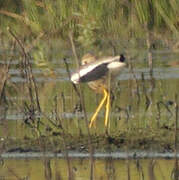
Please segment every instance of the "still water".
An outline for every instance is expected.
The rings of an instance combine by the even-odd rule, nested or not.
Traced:
[[[176,161],[174,157],[175,125],[176,119],[175,98],[179,91],[179,53],[175,52],[161,51],[153,52],[153,72],[151,76],[146,58],[147,54],[138,57],[132,61],[133,67],[133,71],[125,69],[117,79],[114,91],[114,101],[111,108],[110,121],[110,128],[109,132],[113,139],[110,147],[111,153],[123,151],[125,155],[120,157],[115,155],[107,156],[101,152],[106,151],[106,147],[104,143],[100,144],[97,149],[100,153],[95,158],[93,164],[94,169],[93,174],[94,179],[100,180],[105,179],[138,180],[142,179],[157,180],[165,180],[174,179],[175,173]],[[69,175],[74,179],[89,179],[91,171],[90,159],[82,154],[78,157],[71,156],[69,158],[60,157],[42,156],[38,153],[34,158],[30,152],[17,154],[15,152],[9,155],[5,152],[17,148],[40,151],[37,143],[36,147],[29,143],[31,139],[39,139],[39,133],[41,137],[45,137],[51,146],[45,148],[49,151],[60,151],[61,147],[57,145],[62,142],[62,126],[64,131],[70,138],[66,140],[66,145],[78,150],[78,146],[84,146],[87,140],[83,139],[87,134],[84,118],[84,114],[78,109],[79,105],[79,100],[68,77],[64,63],[62,59],[54,59],[45,64],[35,63],[31,61],[33,73],[39,94],[38,95],[41,109],[40,113],[33,110],[29,93],[27,78],[23,76],[20,60],[12,60],[10,65],[3,101],[0,107],[0,138],[1,142],[0,175],[0,179],[68,179]],[[82,85],[88,120],[90,118],[101,97],[90,90],[86,85]],[[140,150],[144,150],[148,149],[162,152],[163,154],[159,156],[150,156],[149,154],[144,157],[135,157],[126,155],[126,149],[131,148]],[[102,110],[96,123],[96,128],[90,130],[93,137],[99,137],[104,140],[104,112]],[[66,60],[72,73],[75,69],[75,63],[73,57]],[[40,119],[40,127],[37,135],[33,117]],[[118,147],[118,139],[113,137],[123,137],[124,145]],[[53,143],[54,133],[60,134],[57,143]],[[0,67],[7,63],[4,59],[0,59]],[[55,115],[58,110],[59,118]],[[167,151],[171,151],[172,155],[169,155]],[[35,98],[34,88],[32,93]],[[56,122],[60,119],[60,125]]]
[[[29,156],[25,158],[23,156],[26,154],[21,155],[21,158],[17,158],[18,154],[14,155],[14,158],[7,158],[8,155],[4,155],[5,158],[1,159],[0,174],[0,179],[33,179],[31,180],[42,179],[46,180],[53,179],[58,179],[65,180],[69,178],[69,174],[71,175],[72,179],[77,180],[85,180],[90,179],[91,169],[90,163],[89,159],[84,157],[78,158],[70,158],[69,156],[70,166],[65,158],[57,158],[47,157],[50,154],[37,157],[38,153],[35,155],[29,153]],[[175,175],[175,159],[165,158],[133,158],[135,159],[127,158],[114,158],[111,156],[103,158],[96,158],[93,163],[93,167],[94,169],[92,175],[93,179],[101,180],[115,180],[117,179],[126,180],[130,179],[135,180],[145,179],[146,180],[170,180],[174,179]],[[69,165],[71,169],[69,173]]]
[[[151,75],[148,67],[147,56],[147,52],[143,51],[143,57],[139,56],[132,60],[133,67],[132,71],[126,68],[117,79],[115,88],[113,89],[114,99],[111,109],[110,120],[110,127],[111,132],[116,132],[116,129],[124,130],[128,127],[127,132],[128,131],[134,128],[141,129],[148,127],[157,128],[160,126],[172,126],[175,120],[175,110],[174,106],[175,96],[178,92],[179,88],[179,64],[178,66],[179,53],[167,51],[153,51],[153,72]],[[69,133],[78,134],[80,131],[86,134],[85,122],[83,118],[83,113],[80,112],[79,103],[79,99],[68,77],[63,59],[52,59],[51,61],[42,65],[34,60],[30,60],[32,67],[32,71],[38,91],[38,98],[42,113],[35,113],[36,118],[41,118],[45,126],[50,123],[48,119],[54,119],[55,100],[56,98],[58,109],[58,113],[64,126]],[[24,75],[24,71],[21,66],[21,60],[11,60],[3,102],[4,103],[0,108],[1,127],[0,136],[4,138],[8,137],[21,137],[27,134],[29,135],[29,128],[23,125],[23,123],[26,118],[28,122],[29,117],[33,108],[30,104],[36,103],[35,91],[32,83],[32,89],[33,103],[30,97],[29,87],[27,79]],[[86,84],[82,84],[82,89],[84,92],[84,99],[88,118],[89,120],[101,98],[101,95],[96,95]],[[104,110],[99,115],[99,119],[96,123],[99,128],[97,132],[104,133],[104,122],[103,124]],[[66,60],[72,73],[75,69],[75,64],[74,59],[71,57]],[[8,62],[1,58],[0,63],[2,67]],[[41,135],[47,134],[41,128]]]

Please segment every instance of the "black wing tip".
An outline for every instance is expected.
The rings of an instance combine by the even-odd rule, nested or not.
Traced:
[[[123,54],[121,54],[120,57],[119,61],[122,62],[126,61],[125,60],[125,58]]]

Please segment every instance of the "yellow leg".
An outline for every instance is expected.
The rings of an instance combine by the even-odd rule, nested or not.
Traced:
[[[105,121],[105,127],[109,126],[108,125],[109,114],[110,106],[110,93],[108,93],[107,96],[106,108]]]
[[[98,114],[106,100],[106,99],[108,95],[108,91],[107,93],[106,89],[104,89],[104,96],[97,108],[91,119],[89,127],[91,128],[94,122],[95,121]]]

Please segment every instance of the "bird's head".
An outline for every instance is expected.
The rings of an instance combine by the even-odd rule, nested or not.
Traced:
[[[92,54],[90,53],[88,53],[84,55],[81,60],[81,65],[85,65],[90,63],[96,61],[96,57]]]

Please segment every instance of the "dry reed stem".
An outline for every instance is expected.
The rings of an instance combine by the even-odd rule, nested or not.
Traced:
[[[179,95],[175,94],[175,115],[176,113],[175,118],[176,116],[175,121],[175,174],[174,176],[175,180],[178,180],[179,178],[179,168],[178,159],[177,154],[178,156],[178,149],[179,151],[178,146],[178,133],[179,135],[178,131],[179,127],[178,129],[178,112],[179,108],[178,103],[178,96]]]
[[[129,58],[129,68],[130,72],[133,76],[133,79],[136,85],[136,93],[138,98],[137,99],[137,105],[141,104],[140,103],[141,98],[140,95],[139,88],[139,84],[136,76],[134,72],[133,63],[132,65],[132,60],[129,56],[128,60]]]
[[[89,152],[90,154],[90,180],[91,180],[95,179],[93,178],[94,174],[93,176],[94,172],[94,161],[93,152],[92,141],[89,128],[87,116],[84,100],[84,95],[81,87],[79,83],[80,102],[81,101],[82,108],[84,112],[85,120],[86,127],[88,135]],[[77,68],[79,69],[80,65],[80,62],[77,56],[76,50],[73,39],[73,35],[70,31],[69,36],[70,41],[72,48],[73,54],[75,58]]]
[[[71,75],[68,64],[66,60],[66,58],[62,59],[64,60],[64,62],[68,76],[69,80],[70,80]],[[70,81],[75,91],[79,98],[80,100],[80,94],[76,85]]]
[[[68,178],[69,180],[73,180],[74,178],[73,172],[72,169],[71,164],[70,160],[71,161],[69,156],[68,155],[68,150],[66,141],[65,136],[65,129],[63,127],[61,119],[60,119],[58,114],[59,114],[58,110],[57,95],[55,99],[54,98],[55,104],[55,111],[56,121],[60,123],[60,127],[62,130],[62,138],[64,146],[64,152],[67,163],[68,171]]]

